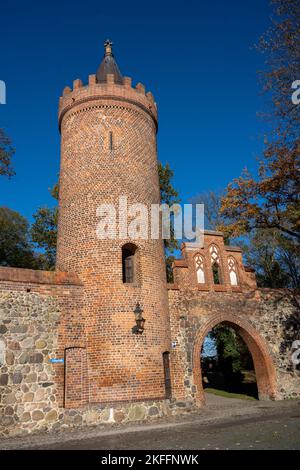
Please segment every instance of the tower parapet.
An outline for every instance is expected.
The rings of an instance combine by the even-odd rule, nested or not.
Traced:
[[[106,74],[106,82],[97,83],[96,75],[89,75],[88,84],[84,85],[80,79],[73,80],[73,88],[65,87],[59,101],[59,126],[61,126],[63,119],[66,114],[75,112],[87,106],[97,106],[97,102],[100,101],[102,105],[104,100],[107,105],[115,106],[130,105],[139,112],[144,113],[152,119],[155,126],[157,129],[157,106],[150,90],[146,93],[144,84],[138,83],[135,88],[132,85],[132,79],[129,77],[122,77],[122,84],[116,83],[114,74]]]

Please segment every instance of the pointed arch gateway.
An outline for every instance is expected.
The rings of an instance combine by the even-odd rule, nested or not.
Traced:
[[[259,399],[262,400],[272,400],[276,399],[277,393],[275,368],[266,343],[254,327],[246,320],[239,318],[234,314],[217,314],[212,317],[199,329],[195,339],[193,355],[193,362],[192,366],[193,370],[194,383],[196,386],[196,402],[200,405],[206,404],[202,382],[201,359],[201,351],[204,340],[207,335],[212,328],[221,323],[231,326],[239,334],[246,344],[252,356],[255,370]]]

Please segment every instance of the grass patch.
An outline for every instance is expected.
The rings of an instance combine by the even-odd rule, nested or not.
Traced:
[[[213,394],[218,396],[222,396],[228,398],[235,398],[247,400],[255,400],[257,399],[252,396],[249,396],[244,394],[232,393],[225,391],[212,388],[205,388],[204,391],[205,392]]]

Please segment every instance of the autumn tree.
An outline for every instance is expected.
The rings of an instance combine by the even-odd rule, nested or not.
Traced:
[[[264,92],[268,93],[271,99],[270,106],[264,113],[272,125],[273,137],[280,142],[285,141],[289,141],[293,148],[295,142],[299,137],[299,107],[294,104],[291,97],[293,91],[292,84],[299,78],[300,54],[300,11],[299,0],[272,0],[270,4],[274,6],[274,11],[271,26],[260,39],[257,49],[264,55],[266,66],[264,70],[259,72],[260,81]]]
[[[263,229],[277,232],[284,237],[286,244],[290,243],[295,247],[296,255],[299,256],[300,229],[300,209],[299,205],[300,183],[300,164],[299,114],[300,106],[292,103],[292,83],[298,78],[300,54],[299,28],[300,24],[300,9],[298,0],[274,0],[276,16],[271,27],[261,39],[259,47],[266,57],[266,68],[260,75],[264,85],[264,90],[269,93],[272,103],[266,113],[272,125],[272,131],[268,137],[265,149],[259,163],[258,172],[255,177],[245,169],[241,176],[233,181],[228,187],[225,195],[222,200],[221,214],[225,221],[222,228],[229,235],[237,236]]]
[[[286,145],[280,147],[275,143],[264,152],[264,158],[260,163],[257,180],[246,169],[241,176],[228,185],[226,194],[222,200],[221,214],[227,222],[221,228],[232,237],[246,234],[254,229],[275,229],[300,241],[300,207],[299,203],[300,193],[300,152],[299,144],[290,150]]]
[[[12,166],[12,158],[15,152],[15,150],[12,146],[11,140],[10,139],[6,134],[3,129],[0,128],[0,175],[9,177],[9,178],[15,175],[15,173]]]

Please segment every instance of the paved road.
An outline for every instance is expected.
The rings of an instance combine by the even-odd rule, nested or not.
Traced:
[[[300,449],[300,405],[299,401],[289,402],[247,402],[239,400],[209,397],[209,403],[205,410],[181,419],[159,421],[155,423],[123,427],[119,429],[86,428],[70,433],[66,432],[58,436],[48,435],[33,436],[5,441],[0,444],[0,448],[51,449],[57,449],[76,450],[80,449],[101,450],[122,450],[126,449],[159,450],[180,450],[251,449]]]
[[[300,416],[295,417],[291,416],[258,421],[257,418],[243,419],[217,424],[203,426],[199,423],[194,423],[190,425],[185,425],[164,429],[156,429],[140,432],[122,433],[106,436],[102,436],[36,447],[40,449],[61,449],[76,450],[80,449],[101,450],[122,450],[126,449],[159,450],[183,450],[194,449],[198,450],[233,449],[288,449],[295,450],[300,449]]]

